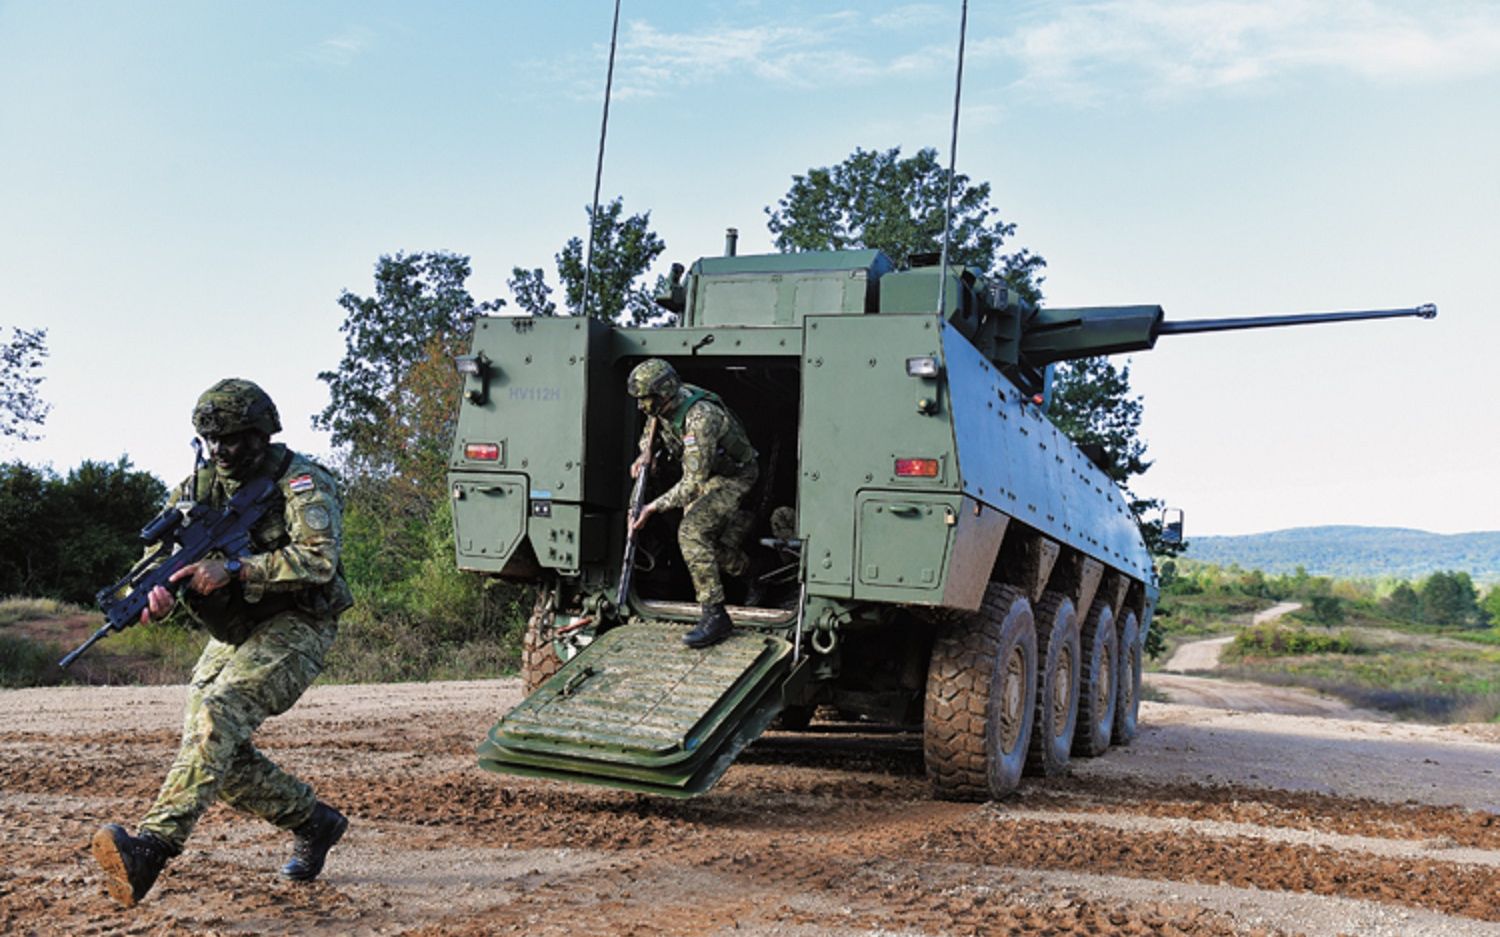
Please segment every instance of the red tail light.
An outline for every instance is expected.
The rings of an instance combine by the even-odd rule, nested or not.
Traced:
[[[913,477],[936,478],[939,474],[939,460],[935,459],[913,458],[898,458],[895,462],[895,474],[899,477]]]
[[[499,461],[500,447],[495,443],[466,443],[464,450],[465,458],[474,461]]]

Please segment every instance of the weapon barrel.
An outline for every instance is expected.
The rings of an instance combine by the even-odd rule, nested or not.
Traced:
[[[1407,308],[1177,321],[1166,321],[1161,307],[1153,305],[1040,309],[1022,325],[1020,356],[1023,364],[1039,367],[1053,362],[1152,349],[1160,335],[1242,330],[1368,319],[1407,317],[1434,318],[1438,312],[1434,304]]]
[[[1415,307],[1391,309],[1346,311],[1252,317],[1243,317],[1161,322],[1156,331],[1157,335],[1181,334],[1240,330],[1358,320],[1409,317],[1434,318],[1437,314],[1436,305],[1430,303]]]

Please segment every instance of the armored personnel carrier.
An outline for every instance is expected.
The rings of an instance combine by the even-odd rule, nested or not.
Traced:
[[[490,770],[684,796],[708,791],[745,746],[773,724],[802,727],[819,706],[846,718],[920,727],[927,772],[936,797],[963,799],[999,798],[1026,774],[1057,775],[1073,757],[1095,757],[1135,736],[1144,642],[1159,595],[1151,558],[1122,492],[1047,417],[1051,363],[1075,358],[1150,349],[1163,334],[1363,318],[1436,315],[1434,307],[1174,323],[1155,305],[1040,310],[980,272],[917,258],[903,270],[874,250],[734,256],[732,248],[675,273],[659,303],[679,315],[671,328],[625,328],[582,317],[478,319],[471,353],[458,361],[466,377],[449,474],[460,568],[538,584],[539,597],[525,634],[525,700],[494,725],[479,747],[480,765]],[[700,614],[668,515],[647,527],[624,576],[632,463],[643,420],[624,388],[631,367],[652,356],[669,360],[686,382],[712,389],[741,417],[760,456],[760,481],[751,495],[753,576],[725,582],[735,634],[706,650],[685,648],[679,638]]]

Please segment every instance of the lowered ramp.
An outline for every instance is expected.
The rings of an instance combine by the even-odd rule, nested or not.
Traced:
[[[478,748],[480,766],[496,772],[597,784],[686,798],[708,791],[748,743],[760,735],[782,707],[781,686],[790,672],[792,644],[780,637],[741,630],[713,647],[694,651],[681,644],[682,624],[649,622],[623,626],[606,632],[495,725]]]

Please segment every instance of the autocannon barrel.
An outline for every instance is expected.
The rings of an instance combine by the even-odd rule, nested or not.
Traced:
[[[1436,305],[1430,303],[1415,307],[1379,310],[1363,310],[1320,313],[1210,319],[1160,323],[1156,335],[1197,333],[1202,332],[1227,331],[1357,320],[1407,317],[1434,318],[1437,314]]]
[[[1358,320],[1406,317],[1433,318],[1438,313],[1434,303],[1407,308],[1174,321],[1167,321],[1160,306],[1150,305],[1105,307],[1047,308],[1039,310],[1024,324],[1020,346],[1022,360],[1026,365],[1039,366],[1058,361],[1151,349],[1161,335],[1240,330]]]

